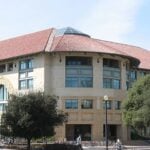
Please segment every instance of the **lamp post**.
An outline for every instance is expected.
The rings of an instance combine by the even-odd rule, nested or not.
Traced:
[[[104,95],[105,107],[106,111],[105,112],[105,134],[106,146],[106,150],[108,150],[108,134],[107,121],[107,106],[108,96],[106,95]]]

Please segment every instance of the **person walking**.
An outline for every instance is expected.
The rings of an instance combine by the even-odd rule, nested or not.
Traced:
[[[116,150],[122,150],[122,144],[120,140],[118,139],[117,138],[116,146]]]

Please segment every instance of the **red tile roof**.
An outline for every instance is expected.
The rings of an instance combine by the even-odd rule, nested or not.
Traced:
[[[74,35],[72,34],[55,37],[53,33],[54,29],[48,29],[39,32],[33,33],[18,37],[2,41],[0,41],[0,60],[10,59],[11,58],[38,53],[47,51],[50,52],[71,52],[69,51],[76,52],[86,52],[105,53],[119,55],[126,57],[127,57],[136,61],[137,61],[137,58],[141,62],[139,67],[145,69],[149,69],[150,71],[150,51],[147,51],[141,48],[129,45],[117,43],[106,41],[94,39],[86,36],[78,35]]]
[[[101,43],[97,40],[84,36],[76,35],[65,35],[63,36],[55,37],[52,46],[51,51],[54,52],[70,52],[68,51],[77,52],[95,52],[99,53],[112,54],[119,55],[131,58],[136,60],[137,61],[133,56],[129,55],[126,53],[115,48],[108,46],[105,44]]]
[[[150,51],[144,49],[139,47],[125,44],[118,43],[107,41],[99,40],[97,40],[101,43],[113,48],[115,48],[121,51],[126,53],[126,54],[136,58],[140,60],[139,68],[148,69],[150,70]]]
[[[46,30],[29,34],[25,35],[10,39],[2,41],[0,41],[0,60],[9,59],[15,57],[26,55],[32,54],[44,51],[48,41],[50,34],[51,36],[52,29],[47,29],[49,30]]]

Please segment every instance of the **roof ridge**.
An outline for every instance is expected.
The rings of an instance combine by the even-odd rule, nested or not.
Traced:
[[[49,36],[45,45],[44,51],[48,52],[49,51],[50,51],[52,46],[55,35],[56,31],[56,29],[52,28],[50,34],[49,32]]]

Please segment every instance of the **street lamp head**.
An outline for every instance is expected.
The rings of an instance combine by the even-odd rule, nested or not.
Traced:
[[[106,95],[104,95],[104,100],[107,101],[108,101],[108,96]]]

